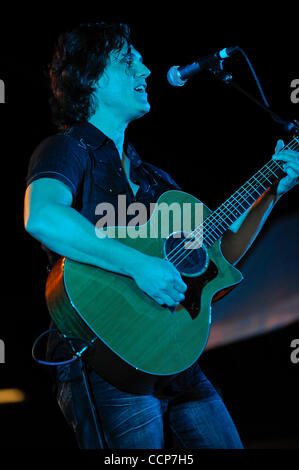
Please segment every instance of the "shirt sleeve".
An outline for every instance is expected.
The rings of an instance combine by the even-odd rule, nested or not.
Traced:
[[[69,187],[75,199],[85,171],[87,159],[86,150],[80,147],[78,142],[69,135],[58,134],[44,139],[37,147],[33,153],[30,160],[26,180],[27,187],[34,181],[41,178],[52,178],[60,181]]]

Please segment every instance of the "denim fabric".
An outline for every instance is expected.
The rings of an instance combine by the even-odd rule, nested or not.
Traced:
[[[172,392],[171,396],[163,399],[150,395],[135,395],[124,392],[111,385],[94,372],[89,373],[89,382],[100,425],[102,426],[106,448],[113,449],[165,449],[169,448],[184,449],[242,449],[243,445],[233,422],[220,396],[196,363],[196,364],[173,380],[171,384]],[[99,445],[90,407],[79,366],[76,362],[70,365],[58,367],[57,397],[59,405],[67,421],[75,433],[79,449],[94,449],[103,448]]]

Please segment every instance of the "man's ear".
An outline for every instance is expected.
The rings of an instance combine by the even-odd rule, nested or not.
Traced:
[[[108,83],[108,77],[104,70],[100,77],[99,78],[95,85],[95,92],[100,89],[105,87]]]

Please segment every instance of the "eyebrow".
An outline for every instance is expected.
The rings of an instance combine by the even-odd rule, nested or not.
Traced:
[[[123,58],[128,56],[131,55],[136,56],[138,58],[140,62],[143,62],[143,58],[142,56],[138,51],[134,50],[133,52],[132,47],[131,45],[128,46],[128,50],[123,56]]]

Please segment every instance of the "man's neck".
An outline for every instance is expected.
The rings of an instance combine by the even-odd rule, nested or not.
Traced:
[[[127,124],[122,123],[118,123],[115,119],[111,119],[107,116],[105,116],[105,120],[96,114],[94,114],[89,120],[89,122],[99,129],[102,132],[113,141],[118,151],[120,158],[122,158],[123,152],[124,141]]]

